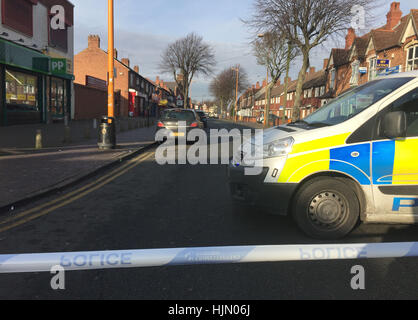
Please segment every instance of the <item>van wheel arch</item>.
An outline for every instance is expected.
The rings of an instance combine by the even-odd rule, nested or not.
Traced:
[[[342,173],[336,172],[322,172],[310,176],[301,181],[292,196],[288,213],[290,215],[292,211],[292,206],[294,202],[295,198],[299,191],[302,187],[315,181],[319,178],[336,178],[350,184],[352,189],[356,194],[359,201],[360,207],[360,220],[363,220],[365,211],[367,206],[366,196],[359,183],[351,177]]]

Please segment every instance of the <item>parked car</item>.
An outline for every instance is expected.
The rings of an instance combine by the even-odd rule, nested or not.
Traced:
[[[188,132],[194,129],[203,129],[204,125],[199,116],[194,110],[182,109],[170,109],[164,111],[161,115],[156,128],[157,133],[160,131],[164,131],[161,133],[167,137],[171,136],[177,138],[187,137]],[[183,126],[180,125],[183,123]]]
[[[197,115],[199,116],[201,121],[203,122],[204,126],[204,128],[208,128],[208,118],[205,112],[201,111],[197,110],[199,111],[196,111]]]
[[[418,156],[418,71],[411,71],[377,79],[355,88],[337,98],[302,120],[267,130],[245,143],[235,155],[229,166],[229,179],[232,197],[236,200],[263,207],[278,215],[290,215],[304,232],[313,238],[328,239],[339,239],[349,234],[361,221],[367,223],[418,223],[418,172],[416,163]],[[263,159],[260,176],[246,175],[246,169],[254,165],[253,159]],[[259,150],[253,157],[244,150]],[[257,145],[252,141],[261,141]]]
[[[279,118],[278,116],[271,114],[270,115],[270,122],[274,122],[275,123]],[[258,116],[257,121],[258,123],[263,124],[265,120],[264,115],[263,115],[259,117]]]

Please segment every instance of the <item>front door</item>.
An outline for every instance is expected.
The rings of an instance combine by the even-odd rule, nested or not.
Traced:
[[[411,222],[417,221],[418,215],[418,87],[404,95],[384,110],[383,113],[395,111],[404,111],[407,115],[407,137],[393,140],[389,140],[379,136],[373,143],[373,159],[372,163],[373,169],[373,188],[376,211],[377,214],[382,214],[403,215],[405,219]]]

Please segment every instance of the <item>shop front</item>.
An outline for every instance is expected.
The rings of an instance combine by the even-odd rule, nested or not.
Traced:
[[[0,125],[4,126],[39,123],[48,123],[55,121],[63,120],[71,111],[71,83],[73,76],[62,71],[65,67],[65,63],[56,64],[52,58],[37,51],[23,47],[8,41],[0,39],[0,86],[1,90],[0,99]]]

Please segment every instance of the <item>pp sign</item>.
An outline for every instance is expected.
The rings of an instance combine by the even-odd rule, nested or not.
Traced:
[[[52,58],[51,61],[51,72],[54,74],[65,74],[67,69],[67,66],[66,59],[60,59]]]

